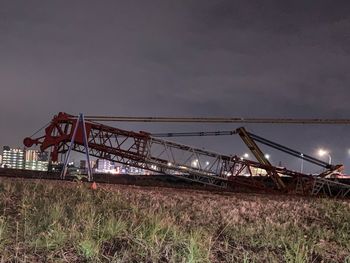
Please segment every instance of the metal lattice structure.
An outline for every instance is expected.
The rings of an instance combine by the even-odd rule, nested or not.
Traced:
[[[244,186],[250,188],[272,191],[276,190],[298,192],[305,194],[318,194],[330,185],[334,186],[330,180],[322,179],[328,181],[318,190],[313,190],[320,185],[318,180],[310,175],[303,174],[283,168],[275,167],[268,163],[262,163],[243,159],[235,155],[231,156],[221,154],[174,142],[153,137],[149,133],[128,131],[112,127],[91,121],[83,121],[84,129],[79,126],[79,119],[72,115],[60,113],[52,119],[43,136],[36,138],[28,138],[24,139],[25,146],[30,147],[35,144],[40,146],[42,151],[51,148],[51,161],[57,161],[60,154],[65,154],[70,146],[73,151],[84,153],[87,148],[90,156],[140,168],[158,173],[171,175],[206,185],[230,189]],[[281,177],[291,178],[295,184],[291,187],[286,187],[282,189],[275,183],[265,179],[270,177],[276,183],[276,178],[282,181]],[[256,176],[252,171],[259,169],[265,171],[264,176]],[[344,196],[350,192],[342,190],[338,193],[331,192],[330,194]],[[87,147],[84,143],[84,130],[86,131]]]

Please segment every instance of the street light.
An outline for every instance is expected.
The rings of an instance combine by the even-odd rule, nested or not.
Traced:
[[[265,157],[268,161],[270,159],[270,155],[269,154],[265,154]]]
[[[192,165],[193,167],[197,167],[198,165],[199,160],[197,159],[196,159],[192,161]]]
[[[328,151],[327,151],[323,149],[319,149],[318,151],[318,155],[321,157],[326,156],[327,155],[329,159],[329,164],[331,164],[331,156]]]
[[[244,161],[242,160],[247,159],[249,158],[249,154],[248,153],[244,153],[240,158],[240,160]]]
[[[303,165],[304,159],[304,155],[305,154],[301,153],[301,173],[303,173]]]

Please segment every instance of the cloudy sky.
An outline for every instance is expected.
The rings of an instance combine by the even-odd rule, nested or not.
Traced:
[[[321,118],[350,118],[350,1],[245,1],[219,0],[173,1],[169,0],[147,1],[32,1],[0,0],[0,145],[21,146],[23,138],[30,135],[48,121],[60,110],[74,114],[82,112],[88,115],[134,116],[290,117]],[[350,126],[260,125],[248,125],[248,129],[260,135],[312,155],[321,146],[331,151],[332,161],[350,166],[350,159],[348,155]],[[201,139],[184,139],[179,141],[225,153],[241,154],[247,151],[237,136]],[[113,124],[121,128],[155,132],[236,129],[237,125],[169,125]],[[287,162],[284,156],[273,153],[272,160]],[[298,167],[300,161],[288,160],[290,167]]]

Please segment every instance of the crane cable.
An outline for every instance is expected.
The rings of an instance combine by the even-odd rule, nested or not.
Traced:
[[[188,123],[240,123],[271,124],[327,124],[350,125],[350,119],[335,119],[303,118],[248,118],[214,117],[137,117],[133,116],[129,117],[121,116],[86,116],[85,119],[91,121],[116,122],[147,122]]]
[[[35,132],[30,136],[28,137],[31,138],[42,130],[44,129],[48,126],[50,126],[48,125],[52,122],[51,121],[47,123]]]

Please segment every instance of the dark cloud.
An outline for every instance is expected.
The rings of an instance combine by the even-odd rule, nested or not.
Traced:
[[[1,1],[0,10],[0,105],[1,137],[0,144],[20,145],[22,138],[29,135],[60,111],[75,113],[118,115],[169,116],[295,117],[337,117],[348,118],[350,93],[349,89],[350,79],[350,5],[348,1],[226,1],[102,1],[19,1]],[[312,154],[319,145],[332,149],[335,161],[349,163],[345,152],[350,145],[347,138],[349,127],[277,126],[249,125],[256,133]],[[218,151],[240,154],[246,150],[237,138],[217,138],[204,141],[191,139],[184,142],[212,148]],[[137,130],[170,131],[177,130],[211,130],[236,128],[232,126],[156,125],[120,124],[126,128]]]

